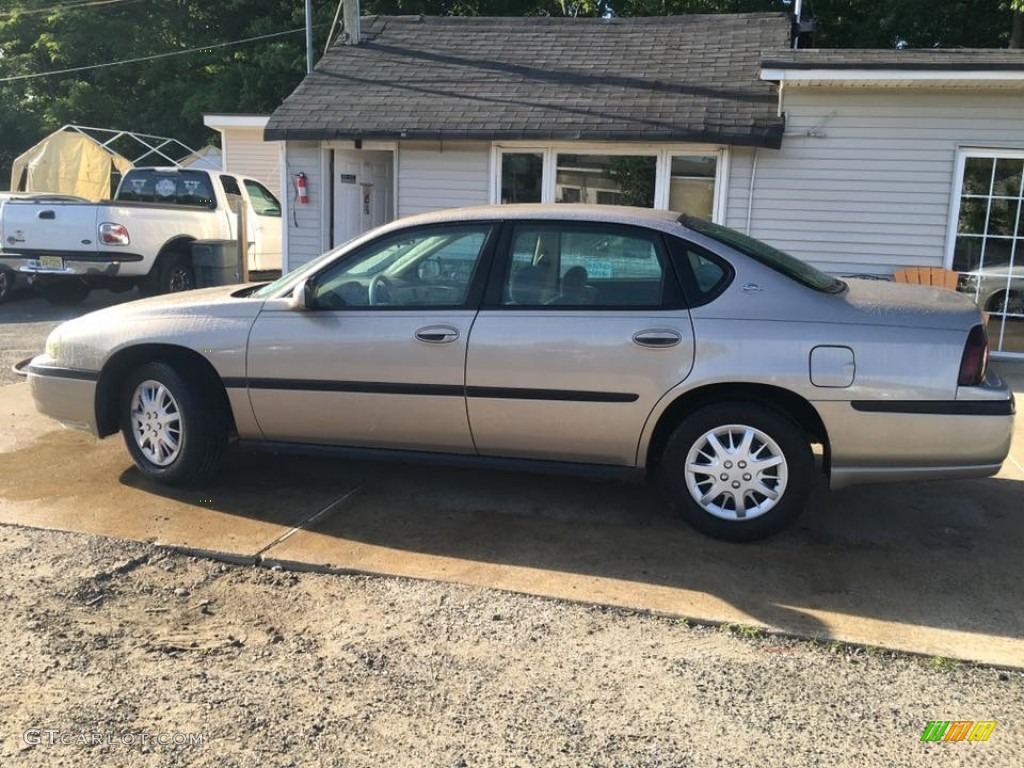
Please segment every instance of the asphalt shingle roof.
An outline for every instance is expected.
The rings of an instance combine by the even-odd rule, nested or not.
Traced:
[[[757,80],[762,54],[787,46],[792,25],[788,14],[703,15],[629,19],[398,17],[364,17],[360,46],[336,44],[271,117],[265,131],[266,140],[411,139],[687,141],[780,147],[783,127],[774,85]]]
[[[1013,71],[1024,70],[1024,50],[990,49],[806,49],[767,54],[761,65],[768,69],[833,69],[949,71]]]

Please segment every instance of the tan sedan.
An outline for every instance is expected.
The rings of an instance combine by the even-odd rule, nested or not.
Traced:
[[[65,323],[50,336],[44,353],[24,365],[40,411],[101,437],[120,431],[140,472],[163,483],[193,484],[214,473],[229,441],[363,457],[444,458],[457,462],[615,474],[657,473],[674,507],[696,528],[715,537],[748,541],[778,532],[801,512],[816,473],[815,444],[832,487],[869,482],[996,474],[1009,449],[1013,416],[1012,393],[986,366],[988,345],[979,310],[968,298],[952,292],[874,281],[840,281],[738,232],[669,212],[564,205],[494,207],[443,212],[395,222],[321,257],[271,284],[195,291],[124,304]]]

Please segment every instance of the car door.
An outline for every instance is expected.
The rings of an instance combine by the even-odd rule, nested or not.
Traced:
[[[472,330],[467,361],[467,407],[477,449],[483,455],[633,466],[643,425],[660,397],[687,376],[693,364],[693,329],[661,235],[645,228],[599,223],[520,221],[503,238],[503,256],[495,265],[485,301]]]
[[[310,293],[313,309],[297,310],[283,300],[268,301],[253,326],[248,346],[247,377],[251,403],[264,437],[270,440],[378,448],[474,453],[464,398],[466,346],[483,289],[484,265],[493,245],[493,225],[487,221],[420,227],[382,236],[320,270],[312,278]]]

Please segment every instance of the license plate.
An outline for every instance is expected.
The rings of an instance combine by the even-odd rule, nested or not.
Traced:
[[[64,270],[64,260],[62,257],[50,256],[41,256],[39,259],[39,264],[41,268],[47,269]]]

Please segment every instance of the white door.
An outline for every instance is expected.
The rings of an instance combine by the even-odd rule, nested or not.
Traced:
[[[393,219],[392,182],[393,153],[386,151],[347,150],[334,152],[334,224],[332,236],[333,245],[340,245],[375,227],[385,224]]]

